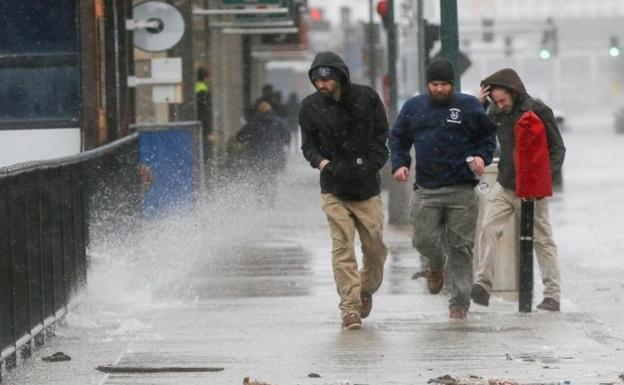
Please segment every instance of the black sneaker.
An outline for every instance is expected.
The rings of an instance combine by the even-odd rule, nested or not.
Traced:
[[[560,312],[560,303],[557,301],[551,298],[544,298],[542,302],[538,305],[537,306],[538,309],[556,312]]]
[[[475,284],[472,287],[471,291],[470,296],[473,302],[479,305],[486,306],[490,305],[489,304],[489,299],[490,295],[481,285]]]
[[[367,318],[372,310],[373,302],[372,298],[373,298],[372,294],[364,291],[361,291],[361,301],[362,303],[360,313],[360,317],[363,319]]]

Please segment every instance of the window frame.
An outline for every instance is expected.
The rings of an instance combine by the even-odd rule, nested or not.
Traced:
[[[26,54],[15,53],[7,54],[0,54],[0,69],[42,68],[65,67],[74,67],[77,72],[77,78],[76,91],[78,106],[76,116],[64,118],[43,117],[39,118],[13,119],[0,119],[0,131],[13,130],[60,128],[79,128],[81,124],[81,120],[83,113],[82,103],[81,99],[83,94],[81,60],[84,53],[82,49],[82,40],[81,36],[82,29],[80,24],[81,14],[83,10],[82,4],[79,0],[75,0],[76,8],[74,19],[75,23],[76,43],[75,52],[50,52]]]

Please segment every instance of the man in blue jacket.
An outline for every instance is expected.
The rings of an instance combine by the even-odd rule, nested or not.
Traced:
[[[472,262],[478,203],[474,187],[487,164],[491,163],[496,144],[494,124],[490,121],[478,100],[472,96],[453,91],[454,74],[451,62],[441,59],[432,62],[427,68],[427,93],[409,99],[403,107],[390,133],[389,143],[394,179],[401,182],[407,182],[411,163],[410,148],[414,146],[416,158],[416,174],[410,215],[413,227],[413,245],[428,262],[427,282],[430,293],[436,294],[442,289],[444,282],[443,269],[446,260],[450,295],[449,315],[451,319],[465,319],[470,303],[470,292],[472,280]]]

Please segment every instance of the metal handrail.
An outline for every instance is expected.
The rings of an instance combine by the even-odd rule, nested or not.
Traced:
[[[39,169],[46,169],[72,165],[81,162],[99,157],[125,145],[130,142],[137,140],[138,134],[134,133],[116,141],[96,148],[84,151],[74,155],[47,160],[27,161],[3,167],[0,168],[0,178],[5,176],[16,175],[23,172],[27,172]]]
[[[16,365],[18,352],[25,358],[32,353],[32,342],[38,343],[44,340],[47,330],[66,314],[70,297],[86,282],[89,217],[94,212],[112,213],[103,217],[118,219],[121,214],[134,214],[138,209],[139,184],[132,182],[138,179],[139,153],[139,134],[135,133],[112,143],[74,155],[55,159],[26,162],[0,168],[0,315],[0,360],[8,369]]]

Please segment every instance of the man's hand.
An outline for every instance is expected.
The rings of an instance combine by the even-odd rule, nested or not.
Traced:
[[[395,180],[401,182],[405,182],[408,180],[409,174],[409,169],[404,166],[399,168],[394,172],[393,176]]]
[[[330,161],[326,159],[323,159],[319,164],[319,165],[318,169],[322,172],[326,165],[330,163]]]
[[[477,176],[481,176],[483,172],[485,167],[485,163],[483,159],[482,158],[478,156],[474,156],[474,157],[473,161],[468,163],[469,166],[472,172]]]
[[[480,89],[479,101],[483,106],[487,101],[487,99],[490,94],[490,86],[488,85],[486,86],[482,86]]]

